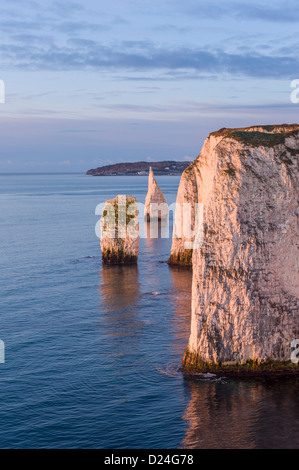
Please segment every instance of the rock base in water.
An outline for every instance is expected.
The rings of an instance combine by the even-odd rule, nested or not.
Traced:
[[[138,260],[138,256],[130,254],[131,253],[126,253],[122,251],[109,250],[106,250],[102,251],[102,262],[106,264],[113,264],[120,265],[124,264],[131,265],[137,264]]]
[[[192,260],[193,250],[185,250],[184,252],[180,252],[176,254],[172,254],[169,259],[168,262],[169,265],[176,266],[188,267],[192,267]]]
[[[264,362],[256,360],[249,360],[243,363],[236,362],[212,363],[205,362],[201,360],[199,355],[191,352],[187,348],[183,360],[183,372],[187,374],[204,374],[208,373],[218,375],[216,376],[239,377],[278,376],[299,375],[299,364],[295,364],[290,361],[286,361],[282,362],[278,361],[270,360]]]

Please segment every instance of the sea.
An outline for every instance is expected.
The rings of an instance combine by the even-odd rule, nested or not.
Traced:
[[[180,449],[228,449],[299,448],[299,379],[236,379],[206,375],[184,376],[181,369],[182,358],[187,345],[190,331],[192,273],[189,269],[170,268],[166,262],[170,253],[171,237],[156,239],[141,239],[138,266],[102,266],[100,244],[94,230],[100,216],[95,214],[96,206],[120,194],[135,196],[139,202],[144,202],[147,190],[147,178],[142,176],[123,177],[119,176],[95,177],[78,174],[0,175],[0,260],[0,339],[5,350],[5,362],[0,364],[0,448],[23,448]],[[180,178],[176,176],[159,176],[157,180],[169,205],[175,202]]]

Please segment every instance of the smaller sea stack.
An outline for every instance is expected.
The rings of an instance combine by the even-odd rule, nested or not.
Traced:
[[[162,192],[157,183],[155,179],[154,173],[151,166],[149,169],[148,192],[146,197],[145,206],[145,218],[148,222],[151,220],[157,220],[161,221],[163,219],[167,218],[168,214],[168,210],[166,202]]]
[[[106,264],[132,265],[137,263],[139,250],[139,237],[138,206],[135,197],[121,195],[111,200],[107,200],[102,216],[101,223],[101,240],[102,262]]]

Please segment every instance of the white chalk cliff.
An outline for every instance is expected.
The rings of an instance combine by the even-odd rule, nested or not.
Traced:
[[[151,218],[152,219],[156,219],[161,220],[167,218],[168,212],[167,205],[164,197],[162,192],[155,179],[153,170],[150,166],[149,172],[148,187],[148,191],[145,202],[145,217],[149,222]]]
[[[292,351],[291,342],[299,338],[299,125],[283,125],[230,130],[224,129],[209,135],[198,158],[183,174],[178,195],[178,202],[203,203],[203,241],[201,247],[193,250],[192,321],[190,338],[184,361],[185,370],[210,370],[214,367],[238,367],[242,365],[255,368],[266,368],[285,367],[290,361]],[[184,256],[185,241],[184,237],[173,240],[172,257]]]

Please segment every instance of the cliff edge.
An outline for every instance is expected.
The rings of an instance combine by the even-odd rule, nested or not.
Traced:
[[[191,251],[193,270],[191,335],[184,359],[184,371],[272,371],[299,370],[291,361],[291,343],[299,337],[299,170],[299,125],[283,125],[279,126],[259,126],[243,129],[223,129],[209,135],[198,158],[183,174],[178,195],[178,202],[190,202],[193,208],[197,203],[203,204],[203,240],[201,246]],[[184,256],[186,238],[173,239],[172,258]],[[193,210],[193,226],[195,225]]]

